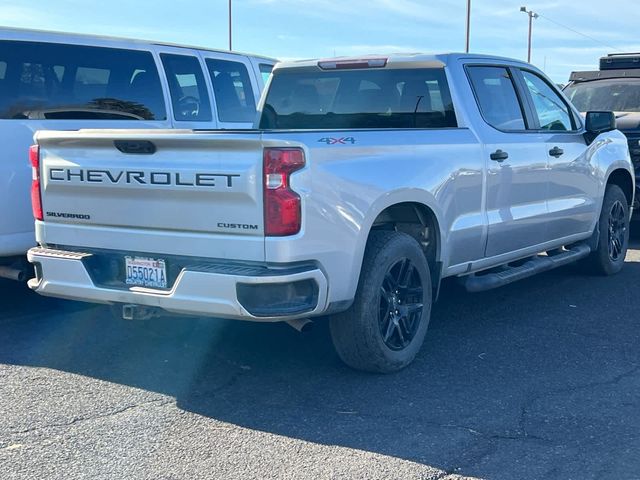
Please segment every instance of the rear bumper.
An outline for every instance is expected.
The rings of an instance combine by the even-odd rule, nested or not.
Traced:
[[[200,263],[182,268],[174,281],[171,290],[159,290],[141,287],[112,287],[97,283],[89,267],[93,254],[36,247],[28,251],[28,260],[35,265],[36,277],[28,282],[30,288],[42,295],[81,301],[110,304],[133,304],[160,308],[170,313],[259,321],[279,321],[320,315],[327,309],[328,281],[321,270],[313,266],[290,268],[235,266],[231,264]],[[292,295],[298,293],[293,302],[288,302],[284,295]],[[312,293],[301,297],[300,291]]]

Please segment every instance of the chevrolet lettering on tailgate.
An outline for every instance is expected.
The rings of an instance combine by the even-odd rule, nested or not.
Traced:
[[[48,171],[48,180],[56,182],[67,182],[76,183],[80,182],[95,183],[153,185],[164,185],[210,187],[233,187],[234,178],[239,178],[240,174],[206,173],[191,173],[156,171],[143,171],[137,170],[127,171],[121,170],[117,171],[97,169],[58,168],[50,167]]]

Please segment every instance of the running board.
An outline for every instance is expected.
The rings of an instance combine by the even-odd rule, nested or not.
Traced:
[[[577,244],[566,250],[562,250],[546,255],[539,255],[527,260],[524,264],[514,267],[506,265],[501,271],[479,275],[473,274],[461,278],[461,284],[470,292],[478,292],[500,287],[508,284],[537,274],[543,272],[557,268],[586,257],[590,254],[591,248],[586,244]]]

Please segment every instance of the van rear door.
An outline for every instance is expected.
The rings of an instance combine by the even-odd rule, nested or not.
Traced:
[[[170,112],[173,119],[174,128],[187,129],[214,129],[218,126],[212,105],[210,84],[205,75],[204,64],[198,52],[187,49],[167,46],[157,46],[156,51],[159,56],[169,92],[170,102]]]
[[[229,129],[243,129],[252,128],[256,117],[256,106],[260,97],[261,87],[256,76],[249,58],[241,55],[231,55],[218,52],[210,52],[202,51],[201,54],[205,63],[205,67],[214,95],[215,111],[220,128]]]

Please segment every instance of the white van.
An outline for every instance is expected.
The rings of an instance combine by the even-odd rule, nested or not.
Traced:
[[[138,128],[243,129],[252,127],[260,94],[276,60],[268,58],[221,51],[142,41],[17,29],[0,28],[0,199],[0,277],[23,280],[27,273],[24,253],[35,244],[30,199],[31,170],[28,161],[28,149],[37,130],[76,130],[82,128]]]

